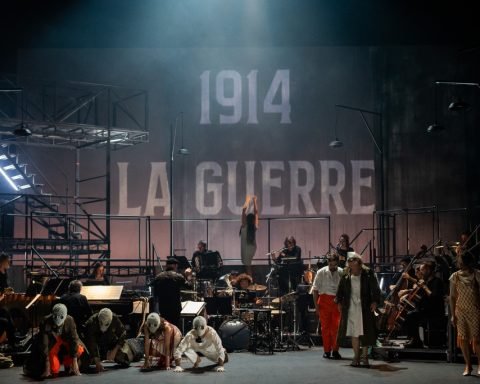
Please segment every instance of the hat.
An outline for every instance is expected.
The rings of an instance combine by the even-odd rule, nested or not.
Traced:
[[[172,257],[168,257],[166,263],[167,265],[178,264],[179,264],[179,262],[176,258]]]

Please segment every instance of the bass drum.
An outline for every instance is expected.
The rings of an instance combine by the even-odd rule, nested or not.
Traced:
[[[250,340],[250,330],[246,323],[241,320],[237,319],[234,319],[223,322],[219,328],[218,333],[222,341],[223,347],[229,352],[245,350],[249,350]]]

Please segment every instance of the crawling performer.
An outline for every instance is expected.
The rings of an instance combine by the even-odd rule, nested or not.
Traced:
[[[214,328],[208,326],[205,318],[201,316],[197,316],[193,321],[193,329],[188,332],[177,348],[174,355],[176,367],[174,371],[177,372],[183,372],[183,368],[180,366],[182,354],[185,354],[190,361],[194,364],[193,368],[197,368],[201,361],[200,356],[196,353],[199,352],[208,359],[216,363],[217,365],[216,372],[224,372],[224,363],[228,363],[228,357],[227,353],[223,347],[221,340]]]
[[[182,336],[181,331],[174,325],[161,318],[158,313],[150,313],[147,318],[143,329],[145,340],[145,345],[144,349],[145,353],[145,362],[143,366],[144,369],[152,368],[152,362],[153,358],[158,358],[158,362],[156,364],[156,368],[170,370],[173,362],[174,351],[180,343]]]

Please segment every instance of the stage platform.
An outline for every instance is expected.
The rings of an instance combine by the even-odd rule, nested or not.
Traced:
[[[169,371],[140,372],[141,362],[132,364],[131,368],[119,369],[109,366],[109,370],[101,374],[84,374],[78,377],[61,377],[47,382],[63,383],[116,384],[141,382],[146,383],[182,383],[209,384],[213,383],[246,384],[256,383],[267,384],[292,383],[312,384],[325,383],[346,384],[357,383],[374,384],[415,382],[415,384],[430,384],[435,381],[452,383],[475,380],[462,377],[463,364],[449,364],[442,361],[404,361],[397,363],[389,363],[378,360],[371,360],[371,369],[349,367],[352,351],[349,349],[341,349],[342,359],[338,361],[322,359],[323,349],[316,347],[310,349],[306,348],[300,351],[290,352],[279,352],[272,355],[255,355],[249,352],[233,353],[229,354],[230,360],[226,365],[225,373],[215,373],[207,360],[203,360],[200,369],[194,370],[187,370],[183,373],[179,374]],[[21,367],[15,367],[10,369],[0,370],[1,383],[34,382],[23,376]],[[184,360],[183,367],[191,367],[190,363]]]

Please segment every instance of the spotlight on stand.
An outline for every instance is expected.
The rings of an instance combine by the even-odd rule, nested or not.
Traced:
[[[470,104],[464,101],[459,99],[460,100],[456,100],[450,103],[448,107],[449,111],[454,112],[470,111]]]
[[[16,136],[25,137],[31,136],[32,135],[32,131],[25,125],[27,124],[21,124],[21,125],[17,127],[13,130],[13,134]]]
[[[329,144],[330,147],[333,148],[339,148],[343,146],[343,142],[339,140],[337,139],[339,138],[335,138],[335,140],[331,141]]]
[[[442,131],[446,128],[445,127],[439,124],[435,123],[428,126],[427,131],[427,133],[434,133]]]
[[[183,147],[179,149],[177,153],[180,155],[189,155],[190,153],[189,149],[184,147]]]

